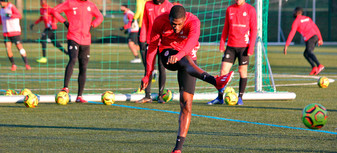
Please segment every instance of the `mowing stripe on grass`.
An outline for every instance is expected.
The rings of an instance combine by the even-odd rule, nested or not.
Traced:
[[[298,130],[302,130],[307,131],[317,132],[329,134],[337,135],[337,132],[326,131],[322,130],[316,130],[303,128],[286,126],[282,125],[278,125],[265,123],[253,122],[240,120],[224,118],[211,116],[204,115],[192,114],[192,116],[207,118],[219,120],[229,121],[241,123],[251,124],[268,126],[282,128]],[[112,104],[112,106],[122,107],[127,108],[143,110],[147,110],[161,112],[176,114],[179,114],[180,112],[171,111],[165,110],[155,109],[139,107],[131,106],[124,105]],[[89,103],[98,104],[102,104],[101,102],[97,102],[89,101]]]

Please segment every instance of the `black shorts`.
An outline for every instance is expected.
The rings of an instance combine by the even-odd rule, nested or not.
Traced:
[[[4,36],[4,41],[5,43],[10,41],[11,42],[17,44],[18,44],[22,43],[22,39],[21,39],[20,35],[16,35],[18,36],[14,36],[10,37]]]
[[[228,62],[234,64],[234,63],[237,57],[238,59],[239,65],[247,65],[249,64],[248,47],[233,47],[227,46],[227,47],[224,53],[222,60],[222,62]]]
[[[79,60],[83,60],[87,62],[89,61],[90,55],[90,45],[81,45],[76,42],[72,40],[68,40],[68,46],[69,58],[72,59],[76,59],[78,58]]]
[[[165,49],[160,53],[161,61],[162,63],[165,68],[172,71],[177,71],[178,69],[177,80],[178,78],[179,90],[181,92],[186,92],[194,95],[196,83],[196,78],[187,73],[186,69],[186,65],[190,63],[189,62],[186,57],[183,57],[181,60],[174,64],[167,64],[168,58],[168,57],[172,55],[176,55],[178,52],[178,51],[171,49]],[[196,61],[192,61],[195,63],[196,65]]]
[[[136,44],[138,44],[138,32],[131,32],[130,34],[129,32],[128,42],[132,41],[133,42]]]

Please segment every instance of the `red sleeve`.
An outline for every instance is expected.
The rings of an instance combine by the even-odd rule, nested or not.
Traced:
[[[54,8],[52,11],[52,15],[60,22],[62,23],[66,21],[66,19],[65,19],[59,14],[69,9],[69,4],[68,6],[69,1],[67,1],[65,2],[60,4],[55,7]]]
[[[22,17],[22,16],[15,6],[14,7],[14,4],[12,8],[11,6],[12,14],[11,18],[17,18],[21,19]]]
[[[319,40],[323,40],[321,34],[320,30],[319,29],[315,23],[313,21],[314,27],[314,29],[319,39]]]
[[[34,24],[38,24],[39,22],[43,21],[43,17],[41,15],[40,18],[35,21]]]
[[[225,48],[225,42],[228,36],[229,26],[229,16],[228,14],[229,12],[227,8],[225,19],[225,21],[221,37],[219,50],[224,50]]]
[[[298,26],[298,21],[300,21],[295,19],[292,25],[292,28],[288,36],[285,46],[289,46],[294,36],[299,25]]]
[[[147,4],[146,2],[143,16],[142,26],[141,27],[140,38],[139,36],[140,42],[144,43],[145,42],[146,42],[147,31],[148,25],[148,12],[146,8],[146,4]]]
[[[94,5],[93,8],[93,12],[92,10],[93,16],[95,17],[95,21],[94,19],[91,24],[94,28],[98,26],[102,23],[104,19],[103,16],[97,7]]]
[[[257,35],[257,20],[256,11],[252,6],[252,9],[250,11],[250,25],[249,23],[250,27],[250,39],[249,37],[250,43],[248,49],[248,55],[252,55],[254,53],[254,49]]]
[[[191,52],[198,42],[200,35],[200,21],[198,20],[194,20],[194,21],[187,25],[187,27],[188,25],[190,30],[188,36],[187,35],[187,40],[183,48],[179,50],[177,51],[179,51],[176,55],[176,56],[178,59],[178,61],[185,56],[190,54]]]
[[[158,25],[153,27],[151,32],[149,45],[148,48],[146,58],[146,70],[145,74],[146,74],[144,78],[146,78],[148,80],[149,77],[152,73],[154,68],[156,55],[157,53],[157,49],[160,41],[161,35],[161,31],[162,31],[161,27],[163,26]],[[158,20],[155,20],[155,23],[159,23]]]
[[[133,17],[134,16],[130,13],[129,12],[127,16],[128,18],[128,24],[126,24],[124,25],[124,29],[128,29],[131,28]]]

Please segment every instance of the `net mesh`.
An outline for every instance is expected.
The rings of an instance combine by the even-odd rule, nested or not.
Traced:
[[[127,35],[118,28],[123,26],[123,12],[119,11],[120,4],[128,4],[129,8],[134,12],[136,11],[136,1],[112,0],[106,0],[106,2],[99,0],[92,0],[105,15],[103,23],[92,31],[92,41],[89,65],[88,63],[87,78],[84,94],[100,94],[107,90],[110,90],[116,93],[131,93],[140,86],[140,81],[144,73],[144,68],[142,64],[131,64],[130,61],[134,58],[127,45]],[[48,62],[43,64],[35,61],[42,56],[42,48],[40,42],[45,41],[50,42],[50,40],[42,40],[41,35],[44,30],[44,25],[42,22],[34,26],[33,31],[28,27],[40,17],[40,1],[36,0],[27,0],[22,1],[23,17],[20,22],[22,31],[23,46],[27,52],[28,60],[33,69],[27,71],[18,51],[13,43],[12,48],[15,62],[18,68],[15,72],[10,70],[11,65],[5,52],[6,48],[3,44],[0,47],[3,52],[0,56],[1,59],[0,64],[0,88],[3,93],[7,89],[14,89],[19,91],[23,88],[27,88],[38,94],[54,94],[62,88],[65,68],[68,62],[68,56],[64,54],[50,43],[47,44],[47,56]],[[179,2],[190,12],[198,16],[201,22],[201,35],[199,40],[201,43],[201,47],[198,52],[198,65],[212,75],[219,75],[221,60],[223,53],[219,52],[218,47],[224,23],[226,7],[236,2],[232,0],[180,0]],[[254,62],[255,58],[253,55],[250,60],[248,84],[246,91],[250,92],[254,91],[255,79],[255,69]],[[167,71],[166,88],[178,93],[178,86],[176,76],[176,72]],[[274,91],[271,86],[269,72],[266,61],[263,56],[263,86],[265,91]],[[267,42],[268,8],[269,0],[263,0],[263,42]],[[62,23],[58,23],[58,28],[56,31],[58,41],[60,41],[63,47],[67,48],[66,39],[67,30]],[[213,86],[198,80],[196,88],[196,93],[217,92]],[[69,85],[70,93],[77,94],[78,63],[77,62]],[[228,84],[238,90],[239,75],[236,73],[234,79]],[[158,77],[152,81],[152,93],[158,92]],[[63,0],[48,0],[48,3],[52,8]],[[238,73],[238,66],[236,62],[231,69]],[[247,2],[254,6],[256,1],[247,0]],[[8,0],[18,7],[18,1]],[[0,41],[4,40],[2,36]]]

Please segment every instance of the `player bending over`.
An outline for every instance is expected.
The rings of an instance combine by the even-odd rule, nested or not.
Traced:
[[[235,0],[236,3],[228,7],[226,11],[226,16],[223,30],[220,42],[219,50],[224,53],[222,60],[220,76],[228,73],[235,62],[236,58],[238,58],[239,71],[240,75],[238,100],[237,105],[243,105],[242,97],[244,93],[246,87],[247,81],[247,71],[249,63],[249,56],[253,55],[257,32],[257,24],[256,11],[254,7],[246,3],[245,0]],[[217,98],[207,103],[210,105],[217,104],[223,104],[223,92],[219,92]],[[226,50],[225,47],[225,42],[228,37]]]
[[[47,4],[47,0],[40,0],[40,6],[41,4],[40,13],[41,17],[34,22],[34,23],[30,25],[30,29],[33,30],[34,25],[37,24],[42,21],[44,22],[45,28],[42,34],[41,40],[42,50],[43,57],[42,57],[37,60],[35,60],[39,63],[47,63],[46,53],[47,43],[47,38],[50,38],[52,42],[52,44],[56,47],[61,51],[66,54],[68,54],[68,53],[62,45],[57,41],[56,36],[55,30],[57,29],[57,21],[52,14],[52,8]]]
[[[28,64],[27,55],[25,50],[22,45],[22,41],[20,36],[21,34],[20,20],[22,16],[15,6],[7,0],[0,0],[1,7],[0,14],[0,24],[2,24],[3,30],[4,41],[7,52],[8,57],[12,65],[11,70],[12,71],[16,71],[17,66],[15,64],[11,47],[12,43],[15,43],[17,48],[18,49],[25,64],[26,69],[29,70],[31,69],[30,65]]]
[[[154,68],[155,60],[155,56],[157,53],[157,47],[159,46],[159,55],[162,59],[161,61],[165,68],[172,71],[178,71],[178,80],[180,96],[180,105],[181,109],[179,119],[179,129],[175,149],[171,152],[181,152],[182,146],[188,131],[191,119],[192,105],[196,82],[196,77],[215,86],[219,90],[223,90],[233,75],[233,71],[227,74],[216,78],[210,75],[196,65],[196,60],[197,58],[196,53],[199,47],[199,43],[198,41],[200,34],[200,22],[198,18],[191,13],[185,11],[184,7],[179,5],[174,5],[169,13],[167,12],[157,17],[155,20],[156,25],[152,29],[149,46],[146,58],[147,62],[146,67],[146,74],[142,80],[141,89],[146,88],[149,82],[149,78],[151,75]]]
[[[312,18],[302,15],[304,10],[300,7],[296,7],[294,11],[293,16],[295,19],[293,22],[291,31],[290,32],[287,39],[286,44],[284,48],[284,52],[285,56],[287,53],[287,49],[294,36],[297,30],[303,36],[304,40],[306,43],[306,48],[303,55],[304,55],[305,59],[309,62],[312,68],[312,71],[308,74],[311,75],[316,75],[320,73],[324,68],[324,66],[320,64],[317,58],[314,53],[314,50],[317,43],[319,47],[323,44],[323,40],[320,31],[317,26],[311,19]]]
[[[86,79],[86,75],[87,65],[89,61],[90,53],[91,35],[90,30],[96,27],[103,22],[103,16],[99,10],[94,3],[86,0],[66,0],[66,1],[58,5],[54,9],[53,14],[56,19],[65,25],[68,29],[67,39],[68,41],[68,45],[69,61],[65,71],[64,83],[64,87],[62,90],[69,93],[68,85],[72,74],[75,63],[78,58],[79,62],[78,87],[78,92],[76,102],[82,103],[86,103],[87,101],[83,99],[82,95],[84,88]],[[59,13],[63,12],[66,14],[68,21],[62,17]],[[95,18],[92,22],[93,16]]]

